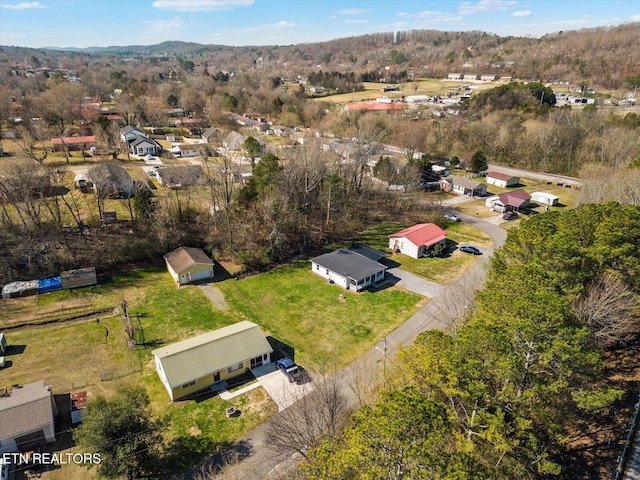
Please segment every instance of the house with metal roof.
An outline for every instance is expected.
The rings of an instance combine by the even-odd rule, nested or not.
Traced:
[[[490,197],[486,199],[485,204],[491,211],[505,212],[510,211],[515,211],[521,208],[526,208],[530,203],[531,197],[528,192],[522,189],[518,189],[495,196]]]
[[[270,363],[273,350],[259,326],[248,321],[241,322],[225,327],[176,343],[164,346],[152,351],[156,370],[172,401],[180,399],[212,387],[244,373],[248,370]]]
[[[44,443],[55,441],[55,419],[57,411],[51,388],[41,380],[30,384],[13,387],[10,393],[0,394],[0,454],[10,452],[29,450]]]
[[[520,181],[519,177],[511,175],[498,172],[488,172],[486,175],[486,181],[488,185],[494,185],[502,188],[506,188],[515,186],[519,185]]]
[[[414,258],[418,258],[428,256],[431,249],[439,244],[445,245],[447,232],[433,223],[418,224],[395,233],[389,236],[389,247],[392,251],[410,256]]]
[[[214,261],[207,256],[201,249],[189,247],[180,247],[168,253],[164,257],[166,263],[167,269],[178,286],[184,285],[203,280],[214,278]]]
[[[487,184],[471,179],[450,175],[440,180],[440,186],[441,190],[458,194],[472,196],[482,196],[487,194]]]
[[[318,256],[311,259],[312,268],[312,272],[326,279],[331,283],[335,283],[348,290],[359,291],[376,284],[384,280],[386,266],[375,261],[362,254],[352,250],[342,248],[335,251]]]

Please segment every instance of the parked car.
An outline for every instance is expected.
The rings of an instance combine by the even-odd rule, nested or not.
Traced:
[[[444,217],[449,220],[456,222],[460,222],[461,220],[457,215],[453,214],[445,214]]]
[[[519,214],[517,212],[513,211],[509,211],[509,212],[504,213],[502,217],[505,220],[510,220],[518,218]]]
[[[482,253],[479,249],[473,246],[468,246],[467,245],[459,247],[459,250],[463,252],[475,255],[481,255]]]
[[[293,360],[287,357],[284,357],[276,362],[277,368],[281,370],[285,375],[288,379],[290,383],[300,383],[301,379],[300,370]]]

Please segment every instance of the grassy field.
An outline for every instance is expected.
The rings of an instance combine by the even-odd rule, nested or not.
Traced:
[[[346,103],[366,101],[372,101],[379,97],[386,96],[392,99],[399,99],[403,96],[414,95],[445,96],[451,92],[461,91],[462,84],[468,84],[469,82],[456,81],[433,79],[420,79],[418,83],[410,82],[396,85],[400,87],[400,91],[383,92],[382,89],[391,85],[387,83],[365,82],[363,85],[365,89],[361,91],[352,92],[341,94],[315,98],[314,101],[324,101],[332,103]],[[475,91],[495,87],[497,83],[496,81],[473,85]]]
[[[294,348],[297,362],[308,368],[341,367],[356,358],[396,327],[417,310],[422,298],[415,294],[404,291],[395,287],[374,292],[353,293],[329,284],[323,278],[311,273],[309,261],[301,260],[266,273],[234,282],[225,282],[219,285],[228,303],[245,318],[261,325],[265,331]],[[346,301],[339,301],[339,295],[345,295]]]

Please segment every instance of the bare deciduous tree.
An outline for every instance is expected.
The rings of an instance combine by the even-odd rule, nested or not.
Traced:
[[[310,393],[295,399],[291,405],[271,419],[267,428],[267,435],[270,439],[269,447],[277,454],[287,457],[297,453],[306,458],[308,450],[318,445],[323,438],[335,436],[341,429],[348,413],[345,399],[340,390],[340,385],[335,375],[329,376],[323,375]]]
[[[573,303],[572,308],[582,323],[588,326],[598,344],[608,346],[627,342],[637,336],[640,331],[640,304],[637,297],[617,275],[606,273],[596,277],[587,288],[584,294]]]

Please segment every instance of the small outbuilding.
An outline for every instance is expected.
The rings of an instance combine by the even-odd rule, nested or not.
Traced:
[[[97,277],[95,267],[86,267],[88,268],[83,268],[65,271],[60,274],[61,285],[63,289],[70,289],[72,288],[89,286],[97,284]]]
[[[488,172],[486,176],[486,181],[488,185],[494,185],[502,188],[506,188],[515,186],[519,185],[520,181],[519,177],[497,172]]]
[[[169,253],[163,256],[166,263],[167,269],[178,286],[184,285],[204,280],[210,279],[214,277],[214,261],[207,256],[201,249],[189,247],[180,247]]]
[[[72,424],[77,424],[82,422],[83,409],[86,407],[87,401],[87,391],[80,391],[82,392],[77,392],[70,395],[70,409]]]
[[[259,326],[249,321],[243,321],[179,342],[161,347],[152,351],[157,372],[172,401],[188,396],[240,375],[251,369],[270,363],[273,350]]]
[[[4,285],[2,289],[2,298],[7,299],[35,295],[38,293],[39,281],[37,280],[29,280],[27,281],[17,281],[9,283]]]
[[[558,205],[559,201],[559,197],[555,195],[549,193],[543,192],[533,192],[531,195],[531,201],[537,203],[541,205],[549,206],[553,206]]]

